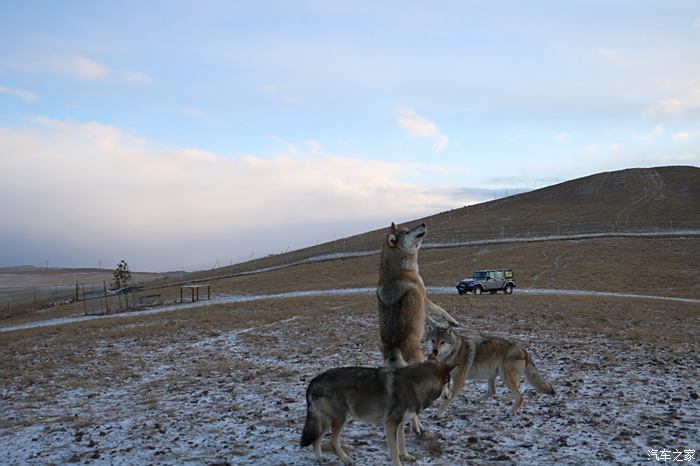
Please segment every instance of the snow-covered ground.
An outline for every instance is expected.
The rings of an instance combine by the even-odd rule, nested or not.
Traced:
[[[59,331],[43,335],[25,354],[28,371],[43,367],[42,373],[12,377],[0,389],[3,417],[0,423],[0,463],[9,465],[86,463],[95,464],[177,464],[314,465],[312,450],[297,447],[305,414],[304,392],[310,379],[327,368],[344,365],[377,365],[382,360],[375,346],[376,318],[372,313],[336,312],[331,323],[307,310],[276,320],[236,324],[237,307],[229,306],[232,324],[224,331],[203,332],[200,328],[174,322],[170,332],[142,337],[125,333],[107,338],[96,331],[92,338],[73,342],[68,351],[87,352],[90,357],[56,366],[51,354],[54,344],[67,345]],[[543,376],[555,386],[556,396],[537,395],[524,381],[525,402],[522,415],[510,416],[507,392],[499,381],[496,397],[479,404],[471,402],[486,389],[483,383],[469,382],[442,419],[433,419],[434,406],[422,416],[429,433],[421,439],[407,433],[408,450],[419,458],[415,465],[500,464],[648,464],[648,450],[700,450],[700,414],[697,346],[686,344],[667,346],[570,330],[537,326],[536,330],[514,334],[495,316],[471,320],[470,325],[525,342]],[[342,438],[358,464],[390,464],[381,427],[350,421]],[[133,327],[170,325],[163,315],[163,320],[134,322]],[[337,461],[331,451],[325,456]]]

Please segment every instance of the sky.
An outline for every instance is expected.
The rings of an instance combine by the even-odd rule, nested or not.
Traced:
[[[515,1],[125,1],[0,1],[0,266],[22,265],[114,268],[122,258],[139,271],[199,270],[305,247],[432,214],[600,172],[636,167],[700,164],[700,2],[695,0]]]

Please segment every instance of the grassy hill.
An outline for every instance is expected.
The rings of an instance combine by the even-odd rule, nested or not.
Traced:
[[[420,265],[423,276],[429,286],[451,287],[460,279],[479,268],[508,267],[515,269],[518,287],[560,288],[615,292],[632,292],[694,298],[700,297],[700,235],[700,169],[695,167],[660,167],[648,169],[634,169],[598,174],[489,202],[460,208],[416,220],[408,224],[425,222],[430,228],[421,253]],[[210,283],[216,293],[238,293],[265,294],[283,291],[376,286],[378,259],[376,252],[380,249],[385,230],[381,229],[287,253],[221,268],[180,275],[163,276],[146,282],[148,292],[162,295],[166,302],[179,299],[179,285],[192,282]],[[60,313],[74,313],[80,307],[68,305]],[[660,236],[642,237],[633,235],[650,231]],[[22,303],[17,303],[13,314],[17,315]],[[358,257],[345,256],[357,252],[365,254]],[[65,284],[74,285],[76,278],[72,277]],[[65,278],[66,271],[60,271],[60,277]]]
[[[437,286],[451,286],[456,279],[479,267],[513,267],[519,275],[519,286],[569,286],[616,291],[638,287],[647,291],[656,288],[657,273],[656,266],[664,268],[678,290],[692,288],[694,297],[700,282],[694,260],[698,259],[697,237],[598,237],[594,235],[651,232],[657,233],[700,230],[700,167],[661,167],[649,169],[632,169],[594,175],[493,201],[465,207],[415,220],[409,224],[426,223],[429,229],[421,257],[422,273]],[[330,271],[335,265],[306,264],[295,266],[293,271],[268,270],[318,257],[380,249],[385,230],[381,229],[291,252],[218,269],[192,273],[183,278],[187,281],[207,280],[222,276],[226,286],[237,287],[257,279],[243,276],[232,281],[231,276],[258,270],[264,271],[260,281],[280,285],[280,276],[292,273],[292,280],[300,284],[315,283],[316,276],[333,277],[328,283],[374,285],[376,281],[377,258],[344,258],[332,261],[338,265],[336,274]],[[553,237],[550,241],[513,243],[510,239]],[[447,252],[432,251],[431,245],[456,245]],[[592,234],[588,239],[572,239],[565,242],[557,237]],[[493,239],[490,245],[459,245]],[[623,280],[609,280],[612,276],[629,277]],[[354,275],[364,277],[359,282]],[[581,277],[591,277],[590,283]]]

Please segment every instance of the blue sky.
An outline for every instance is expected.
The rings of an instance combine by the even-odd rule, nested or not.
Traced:
[[[697,1],[437,2],[214,2],[60,2],[0,2],[0,243],[0,265],[38,264],[93,266],[127,259],[134,269],[156,270],[205,268],[317,243],[507,194],[599,172],[641,166],[700,164],[700,5]]]

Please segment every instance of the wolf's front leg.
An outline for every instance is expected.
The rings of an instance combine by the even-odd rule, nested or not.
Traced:
[[[444,309],[440,306],[436,304],[431,301],[427,297],[424,299],[426,311],[438,315],[444,319],[452,326],[459,327],[461,324]]]
[[[402,466],[399,453],[398,443],[398,431],[399,427],[403,428],[403,424],[401,422],[397,422],[389,420],[385,420],[384,424],[385,432],[386,439],[393,466]]]

